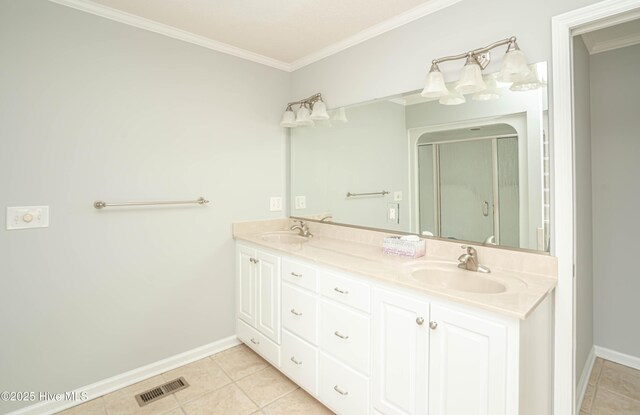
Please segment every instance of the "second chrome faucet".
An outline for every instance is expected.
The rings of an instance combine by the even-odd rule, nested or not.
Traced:
[[[291,226],[290,230],[298,230],[299,234],[299,235],[304,237],[309,238],[313,236],[309,230],[308,226],[304,221],[300,220],[298,220],[299,224],[298,224]]]

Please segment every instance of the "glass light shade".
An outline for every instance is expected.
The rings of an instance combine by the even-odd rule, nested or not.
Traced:
[[[529,75],[530,71],[527,64],[527,60],[523,52],[518,49],[508,50],[503,58],[500,71],[497,79],[502,82],[516,82],[524,79]]]
[[[450,88],[449,90],[449,94],[440,98],[439,103],[443,105],[458,105],[462,104],[466,102],[466,100],[464,96],[458,92],[457,92],[455,88]]]
[[[448,95],[449,92],[446,86],[443,75],[440,71],[436,69],[432,69],[428,74],[425,86],[421,94],[424,98],[439,98]]]
[[[345,123],[349,122],[346,115],[346,111],[344,107],[341,107],[332,114],[332,120],[339,122]]]
[[[297,126],[296,122],[296,118],[295,114],[291,108],[288,108],[283,115],[280,125],[283,127],[288,128],[293,128]]]
[[[455,88],[458,93],[463,94],[474,93],[487,89],[482,77],[482,71],[478,63],[469,59],[462,70],[459,82]]]
[[[318,101],[313,104],[313,110],[310,116],[311,120],[327,120],[330,118],[328,113],[327,112],[325,103],[322,101]]]
[[[472,98],[473,100],[480,101],[486,101],[499,99],[500,95],[495,77],[490,75],[483,78],[486,85],[486,89],[475,93]]]
[[[310,113],[309,109],[305,106],[303,106],[298,109],[296,119],[296,125],[299,126],[310,126],[315,125],[313,121],[310,117]]]
[[[510,90],[520,92],[535,90],[541,88],[547,84],[539,78],[539,74],[538,76],[537,66],[534,64],[527,77],[520,81],[516,81],[511,85]]]

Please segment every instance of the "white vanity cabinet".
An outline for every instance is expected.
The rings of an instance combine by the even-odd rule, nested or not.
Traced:
[[[551,302],[547,297],[526,320],[520,320],[371,279],[280,254],[273,254],[239,243],[237,250],[237,292],[238,338],[269,360],[294,381],[338,414],[349,415],[549,415],[551,411]]]
[[[280,298],[281,294],[280,279],[280,257],[249,246],[238,244],[236,250],[236,299],[237,321],[237,333],[241,340],[275,364],[280,367],[280,347],[281,327]]]

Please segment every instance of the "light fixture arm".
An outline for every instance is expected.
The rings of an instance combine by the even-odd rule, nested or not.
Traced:
[[[309,97],[298,101],[290,102],[287,104],[287,108],[290,108],[295,105],[306,106],[312,107],[314,103],[320,101],[324,102],[321,93],[317,93]]]
[[[513,36],[508,38],[497,41],[487,46],[456,55],[447,56],[435,59],[432,62],[432,69],[437,67],[441,62],[451,61],[470,58],[468,57],[471,56],[478,62],[482,69],[485,69],[491,61],[489,51],[500,46],[509,45],[508,50],[518,49],[515,36]]]

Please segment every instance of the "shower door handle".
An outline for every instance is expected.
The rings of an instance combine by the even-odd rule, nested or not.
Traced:
[[[487,217],[489,214],[489,203],[486,201],[484,201],[482,205],[482,212],[485,217]]]

